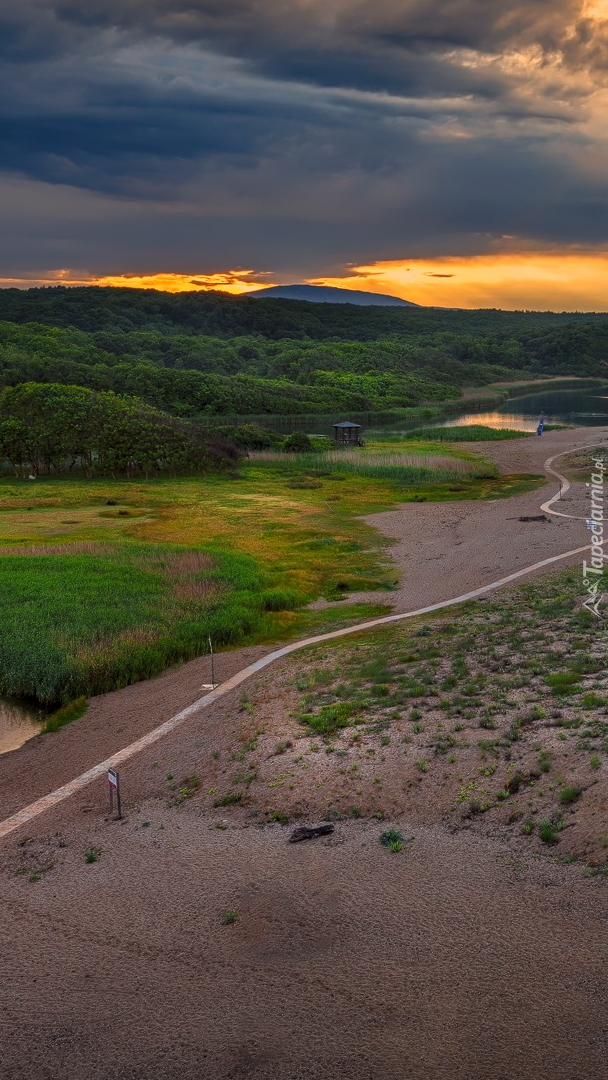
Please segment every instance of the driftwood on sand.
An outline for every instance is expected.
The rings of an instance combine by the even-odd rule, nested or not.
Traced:
[[[314,838],[333,833],[334,829],[333,824],[327,824],[317,827],[300,827],[295,829],[289,837],[289,842],[293,843]]]

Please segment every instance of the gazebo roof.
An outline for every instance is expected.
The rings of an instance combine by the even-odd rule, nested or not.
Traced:
[[[361,425],[348,421],[342,421],[344,422],[337,423],[332,426],[335,428],[360,428]]]

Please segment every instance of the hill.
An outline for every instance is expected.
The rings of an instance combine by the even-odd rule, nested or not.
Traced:
[[[418,307],[421,306],[394,296],[360,290],[354,290],[332,287],[301,284],[275,286],[259,290],[248,294],[252,299],[287,299],[317,303],[335,303],[368,306]]]

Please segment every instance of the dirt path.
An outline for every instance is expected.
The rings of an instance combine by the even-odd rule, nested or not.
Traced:
[[[583,545],[589,537],[582,518],[586,516],[586,499],[584,483],[573,483],[560,506],[565,512],[578,516],[570,518],[553,517],[547,522],[520,522],[519,517],[539,515],[540,504],[554,494],[558,486],[553,477],[546,488],[520,496],[492,501],[470,501],[435,504],[407,504],[398,509],[369,516],[365,520],[394,541],[389,553],[401,572],[401,584],[397,590],[385,594],[357,593],[350,599],[359,600],[380,599],[394,606],[396,612],[446,599],[513,572],[538,560]],[[608,440],[608,428],[554,431],[540,438],[533,437],[497,443],[475,444],[475,448],[494,460],[505,473],[525,472],[543,474],[546,459],[563,451],[585,445],[596,439],[601,444]]]

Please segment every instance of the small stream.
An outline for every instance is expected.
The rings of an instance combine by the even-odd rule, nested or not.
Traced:
[[[0,699],[0,754],[16,749],[40,731],[45,719],[44,711],[34,704]]]

